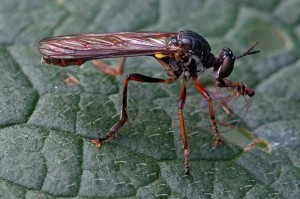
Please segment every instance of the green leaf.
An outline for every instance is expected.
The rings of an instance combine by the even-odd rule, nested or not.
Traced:
[[[58,1],[42,0],[2,0],[0,6],[0,198],[206,198],[300,198],[300,125],[299,80],[299,41],[300,35],[299,4],[298,0],[280,1],[212,1],[194,0],[190,1],[168,0],[129,1],[69,0]],[[49,36],[92,32],[96,33],[130,31],[176,31],[190,29],[204,36],[211,45],[212,53],[217,54],[222,47],[230,47],[237,56],[258,40],[257,48],[262,53],[238,59],[231,80],[243,82],[257,93],[252,101],[245,101],[243,97],[230,102],[230,107],[243,121],[230,128],[218,125],[225,142],[215,147],[207,107],[189,81],[187,85],[187,100],[184,113],[187,136],[191,153],[191,176],[184,175],[182,142],[178,117],[177,100],[180,94],[181,78],[171,85],[130,82],[128,89],[128,107],[129,121],[117,137],[97,148],[90,140],[101,136],[118,121],[121,108],[122,84],[126,74],[137,73],[160,78],[168,77],[163,68],[151,57],[127,58],[124,76],[116,77],[103,74],[89,61],[81,66],[59,67],[40,64],[41,56],[37,50],[39,40]],[[217,99],[214,106],[218,122],[229,121]],[[214,90],[210,76],[210,71],[206,71],[202,81],[208,89]],[[69,77],[77,78],[79,84],[67,84],[63,81]],[[107,59],[107,64],[118,65],[119,59]]]

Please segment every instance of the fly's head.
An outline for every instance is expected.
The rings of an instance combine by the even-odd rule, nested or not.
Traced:
[[[214,67],[214,75],[215,79],[220,79],[227,78],[232,73],[234,66],[235,60],[248,55],[259,53],[261,51],[252,51],[252,50],[258,43],[258,42],[254,44],[249,48],[249,49],[240,55],[239,56],[235,56],[230,48],[223,48],[219,53],[216,58],[217,60],[216,64],[217,63]]]
[[[214,75],[216,79],[222,78],[221,79],[228,77],[232,72],[234,67],[234,65],[236,59],[231,50],[232,49],[227,48],[223,48],[219,53],[217,56],[218,63],[215,67],[214,65]]]

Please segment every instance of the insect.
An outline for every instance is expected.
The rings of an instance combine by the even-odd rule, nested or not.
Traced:
[[[239,95],[252,97],[255,93],[252,89],[247,87],[242,82],[233,82],[227,79],[233,70],[235,61],[240,58],[249,55],[259,53],[259,51],[252,51],[257,42],[239,56],[235,56],[230,48],[223,48],[216,56],[211,53],[211,48],[207,40],[195,32],[188,30],[177,32],[125,32],[101,34],[91,34],[69,35],[47,38],[40,41],[39,51],[42,55],[42,63],[57,65],[63,67],[71,65],[80,65],[90,60],[105,58],[109,58],[139,56],[150,56],[155,58],[163,67],[166,71],[169,77],[165,79],[155,78],[136,73],[128,74],[123,83],[123,95],[121,115],[119,121],[108,130],[103,137],[91,141],[98,147],[104,142],[109,140],[117,135],[128,119],[127,108],[127,92],[128,82],[133,81],[151,83],[160,83],[169,84],[174,82],[181,76],[183,76],[182,85],[178,102],[178,112],[183,145],[185,174],[190,176],[190,151],[187,139],[183,113],[186,100],[186,84],[188,80],[192,81],[195,88],[208,102],[209,115],[214,137],[215,144],[220,144],[222,141],[216,122],[212,100],[210,94],[202,84],[199,79],[206,69],[212,69],[213,77],[216,83],[217,87],[229,87],[236,91]],[[105,72],[116,75],[121,73],[124,66],[125,58],[115,72],[102,64],[100,68]]]

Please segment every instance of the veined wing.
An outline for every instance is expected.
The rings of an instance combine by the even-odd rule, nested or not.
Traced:
[[[152,55],[157,53],[166,54],[180,52],[180,48],[170,45],[170,38],[177,35],[177,33],[155,32],[122,32],[118,33],[98,34],[91,34],[69,35],[55,37],[44,39],[40,41],[39,51],[43,56],[44,62],[61,65],[57,63],[65,60],[73,63],[72,61],[80,60],[83,62],[93,59],[123,57],[133,56]]]

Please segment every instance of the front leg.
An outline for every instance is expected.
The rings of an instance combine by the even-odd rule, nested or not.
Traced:
[[[256,94],[255,93],[251,88],[245,86],[243,83],[239,82],[233,82],[227,79],[217,79],[216,78],[215,83],[217,87],[217,90],[219,90],[218,88],[226,87],[228,88],[232,88],[235,96],[244,96],[249,95],[247,96],[252,97]],[[221,99],[221,101],[220,102],[222,107],[226,114],[230,116],[231,117],[233,117],[235,114],[232,109],[228,105],[226,100]]]
[[[244,96],[248,95],[249,97],[253,97],[255,94],[255,92],[250,88],[244,85],[243,83],[239,82],[233,82],[227,79],[217,79],[215,80],[216,86],[221,87],[229,87],[234,89],[235,93],[235,95],[239,95]]]

